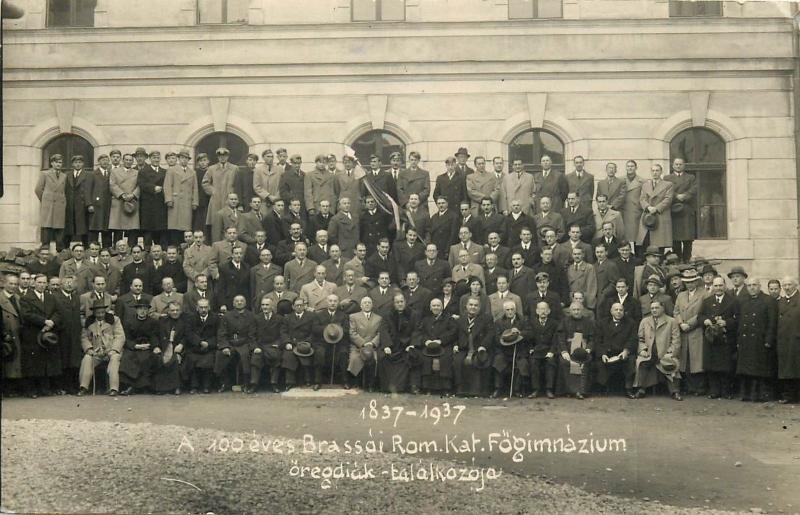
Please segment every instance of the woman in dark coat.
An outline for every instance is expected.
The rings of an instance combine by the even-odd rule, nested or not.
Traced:
[[[777,303],[768,295],[760,291],[760,285],[756,279],[748,278],[746,284],[748,295],[740,299],[738,332],[737,336],[738,354],[736,374],[742,377],[742,400],[764,401],[769,400],[768,379],[775,376],[775,340],[777,328]]]
[[[398,393],[403,392],[408,388],[409,369],[419,367],[419,353],[417,349],[406,350],[410,347],[415,347],[419,336],[418,330],[419,320],[414,311],[406,309],[405,297],[398,293],[393,300],[393,308],[385,319],[381,339],[382,344],[378,356],[378,375],[380,379],[381,390],[391,393]]]
[[[454,293],[455,282],[450,279],[446,279],[442,286],[442,292],[436,297],[441,300],[443,304],[443,310],[444,314],[457,320],[460,312],[459,300]]]

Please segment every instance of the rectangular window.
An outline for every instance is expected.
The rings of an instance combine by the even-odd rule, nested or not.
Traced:
[[[351,17],[352,21],[405,21],[405,0],[351,0]]]
[[[508,13],[509,19],[528,19],[551,18],[562,18],[562,0],[508,0]]]
[[[718,17],[722,16],[722,1],[698,1],[676,0],[669,0],[669,17]]]
[[[47,27],[94,27],[94,13],[96,5],[96,0],[48,0],[47,18],[46,23]]]
[[[707,168],[695,173],[698,186],[698,239],[724,239],[727,234],[725,176],[725,169],[715,169]]]
[[[248,22],[248,14],[249,0],[197,0],[198,22],[201,24],[243,24]]]

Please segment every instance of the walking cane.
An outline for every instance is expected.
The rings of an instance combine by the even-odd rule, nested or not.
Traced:
[[[336,355],[335,348],[336,344],[333,344],[332,356],[331,361],[330,379],[330,384],[333,385],[334,383],[334,365],[336,357]]]
[[[512,366],[511,381],[510,385],[509,398],[513,398],[513,387],[514,381],[515,365],[516,355],[517,345],[515,342],[512,360]]]

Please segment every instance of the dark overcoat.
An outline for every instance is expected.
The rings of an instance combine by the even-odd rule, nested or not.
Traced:
[[[167,210],[163,188],[166,175],[166,169],[159,167],[156,169],[149,165],[145,165],[138,173],[138,185],[140,189],[140,229],[146,231],[159,231],[167,229]],[[163,190],[157,193],[154,188],[158,185]]]
[[[105,177],[102,170],[99,166],[91,174],[93,184],[92,189],[92,204],[95,212],[90,215],[89,229],[93,231],[103,231],[108,230],[110,218],[111,204],[111,195],[110,185],[111,169],[106,170]]]
[[[78,293],[73,291],[70,296],[59,290],[53,296],[61,323],[58,329],[59,339],[59,345],[62,355],[62,366],[65,368],[79,368],[83,356],[83,352],[81,342],[82,331],[80,298]]]
[[[739,301],[739,319],[737,339],[738,352],[736,373],[742,375],[761,377],[773,377],[775,370],[775,340],[777,328],[777,311],[778,307],[776,301],[763,292],[759,292],[755,297],[749,295]]]
[[[676,199],[678,194],[684,194],[688,196],[683,201],[683,209],[677,212],[672,212],[672,238],[679,241],[688,240],[694,240],[697,236],[697,205],[696,201],[697,193],[697,182],[695,176],[684,172],[679,177],[676,173],[671,173],[665,176],[664,180],[674,183],[672,203],[681,202]]]
[[[778,379],[800,379],[800,293],[796,291],[791,297],[778,299],[779,314],[777,340]]]
[[[704,340],[707,352],[704,352],[704,371],[730,373],[734,371],[735,364],[736,338],[738,329],[739,309],[738,301],[730,294],[725,293],[720,304],[713,293],[703,300],[698,315],[698,325],[704,328]],[[705,321],[710,320],[714,321],[719,315],[726,323],[725,332],[712,337],[705,332]]]
[[[93,181],[92,172],[84,170],[78,175],[77,180],[74,176],[74,171],[70,169],[67,173],[65,185],[66,208],[65,215],[65,234],[70,235],[81,235],[88,234],[90,213],[88,209],[92,204],[93,194],[92,196]]]

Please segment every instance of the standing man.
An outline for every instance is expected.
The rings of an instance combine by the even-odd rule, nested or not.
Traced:
[[[570,192],[574,191],[579,195],[579,206],[592,210],[592,200],[594,196],[594,176],[584,170],[584,159],[581,155],[574,157],[573,162],[575,169],[574,171],[566,175],[568,187]]]
[[[454,155],[457,162],[456,166],[456,170],[465,178],[470,175],[475,171],[467,165],[467,161],[470,156],[466,147],[460,147]]]
[[[333,244],[337,244],[341,250],[344,257],[351,258],[354,254],[356,245],[359,241],[360,233],[360,228],[351,211],[351,199],[347,197],[341,197],[339,200],[339,211],[332,217],[328,227],[329,241]]]
[[[256,164],[259,158],[257,154],[250,153],[247,157],[245,166],[240,166],[234,175],[233,184],[233,191],[236,192],[242,204],[242,209],[245,213],[250,211],[249,200],[255,196],[254,185],[254,175]]]
[[[738,329],[739,309],[737,301],[726,291],[724,278],[720,277],[713,278],[711,295],[703,299],[698,316],[698,323],[704,327],[704,335],[705,343],[708,349],[707,371],[710,394],[708,398],[728,397],[732,394],[728,391],[735,365],[734,356],[736,349],[736,338]]]
[[[209,159],[206,153],[201,153],[196,156],[195,161],[196,167],[195,169],[196,183],[198,194],[198,208],[194,211],[192,221],[192,231],[202,231],[208,234],[207,220],[210,196],[203,186],[202,182],[209,167]]]
[[[90,172],[83,171],[84,159],[82,155],[74,155],[72,159],[72,169],[67,175],[65,183],[65,192],[66,202],[64,238],[67,246],[75,237],[85,245],[88,244],[89,218],[94,211],[92,194],[93,180]]]
[[[254,191],[262,200],[262,214],[266,214],[268,209],[280,198],[279,191],[279,183],[282,171],[277,167],[273,165],[273,153],[271,149],[267,149],[261,154],[264,160],[264,164],[257,164],[255,168],[253,180],[253,187]]]
[[[193,212],[198,209],[200,200],[198,187],[195,174],[189,166],[190,155],[187,151],[183,150],[178,153],[179,163],[167,170],[164,182],[164,194],[167,210],[167,227],[170,232],[169,240],[173,244],[178,244],[183,233],[192,229]]]
[[[351,343],[347,370],[350,374],[345,385],[346,390],[350,388],[351,383],[363,370],[362,383],[371,393],[374,389],[376,384],[377,356],[377,351],[381,343],[381,337],[382,317],[372,311],[373,305],[371,297],[364,296],[360,302],[361,311],[350,315],[349,320],[350,341]]]
[[[511,211],[511,207],[514,201],[518,201],[524,214],[528,216],[533,215],[535,198],[539,190],[535,182],[537,178],[529,174],[524,171],[522,159],[517,158],[512,161],[512,172],[504,176],[498,194],[498,209],[503,215],[507,216]],[[563,202],[563,196],[561,196],[559,201]]]
[[[330,171],[326,166],[326,157],[320,153],[315,159],[315,169],[306,175],[304,182],[304,197],[309,219],[315,216],[320,209],[321,202],[327,201],[329,206],[335,205],[336,200],[335,187],[335,177],[334,172]]]
[[[651,168],[651,180],[645,181],[642,186],[641,191],[640,205],[643,211],[643,215],[638,223],[639,230],[636,242],[643,247],[656,246],[662,249],[672,245],[672,224],[670,207],[673,199],[673,183],[662,179],[662,166],[654,163]]]
[[[679,379],[680,335],[678,325],[674,319],[664,314],[664,307],[660,301],[654,300],[650,306],[650,316],[645,317],[640,323],[638,333],[639,342],[636,363],[636,374],[634,386],[639,388],[634,397],[642,399],[646,394],[645,388],[661,383],[666,383],[670,394],[674,400],[681,401]]]
[[[114,241],[112,232],[108,230],[111,202],[110,179],[112,167],[119,167],[122,153],[118,150],[111,150],[111,159],[104,154],[98,157],[98,167],[93,170],[92,177],[93,182],[92,191],[92,202],[94,210],[90,217],[89,227],[93,241],[102,242],[102,246],[110,247]]]
[[[334,192],[340,203],[343,198],[347,198],[350,200],[352,216],[357,220],[362,208],[361,198],[360,179],[364,176],[364,172],[360,165],[357,166],[356,157],[345,155],[342,159],[344,169],[336,172],[336,180],[334,186]]]
[[[166,169],[160,167],[161,153],[153,150],[150,154],[150,165],[145,164],[139,169],[138,182],[141,195],[140,202],[140,227],[144,237],[144,246],[148,251],[154,242],[164,247],[167,245],[166,237],[167,221],[167,209],[164,194],[164,183],[166,176]]]
[[[625,202],[625,198],[627,193],[625,185],[626,181],[616,177],[617,167],[616,163],[607,163],[605,170],[606,170],[607,177],[598,181],[596,194],[598,198],[601,195],[605,195],[607,199],[607,204],[609,208],[618,212],[622,211]]]
[[[452,210],[448,209],[449,203],[445,196],[437,197],[436,203],[439,211],[431,217],[430,226],[430,237],[429,242],[435,245],[438,250],[439,258],[444,260],[448,260],[450,247],[458,241],[458,233],[459,225],[458,215]]]
[[[800,294],[798,294],[798,279],[791,277],[785,277],[781,282],[785,295],[778,300],[779,313],[777,339],[778,378],[783,384],[783,395],[779,403],[800,402]]]
[[[499,200],[500,184],[496,179],[496,174],[486,171],[486,159],[482,156],[476,156],[474,162],[476,169],[475,173],[469,174],[466,179],[466,183],[467,193],[471,202],[472,215],[479,216],[481,203],[484,198],[489,198],[493,204]]]
[[[222,147],[216,150],[218,162],[207,169],[201,184],[204,191],[210,197],[205,224],[212,225],[215,216],[224,206],[229,194],[233,192],[233,179],[238,168],[233,164],[228,162],[229,156],[229,149]]]
[[[50,242],[54,241],[56,245],[56,251],[60,252],[64,247],[64,233],[66,206],[65,186],[67,179],[67,173],[61,171],[63,163],[63,157],[59,154],[53,154],[49,159],[51,168],[41,173],[35,188],[35,192],[40,201],[40,209],[39,224],[41,232],[41,244],[49,248]]]
[[[595,218],[591,208],[581,204],[579,194],[574,191],[570,191],[567,196],[567,207],[561,213],[564,221],[564,225],[568,230],[574,225],[579,226],[581,231],[581,240],[586,243],[590,243],[595,235]]]
[[[300,208],[299,212],[304,213],[308,206],[304,206],[305,190],[305,179],[306,173],[301,169],[302,161],[302,157],[298,154],[293,154],[290,159],[290,163],[281,177],[279,184],[279,193],[287,209],[291,205],[292,201],[300,201]]]
[[[642,216],[641,195],[642,186],[645,182],[637,173],[637,163],[633,160],[626,161],[626,175],[623,189],[625,193],[624,199],[621,210],[625,227],[625,239],[630,242],[637,242],[640,222]]]
[[[58,315],[61,322],[58,328],[59,342],[58,346],[61,353],[61,363],[63,372],[57,388],[59,394],[74,391],[74,379],[80,366],[83,355],[81,344],[82,318],[81,307],[81,301],[73,285],[74,277],[65,275],[59,288],[52,292],[52,297],[55,303]]]
[[[611,223],[613,227],[613,234],[617,240],[624,239],[625,235],[625,229],[623,217],[619,212],[609,206],[608,197],[602,193],[598,193],[596,198],[597,204],[597,209],[594,213],[594,220],[595,232],[593,236],[594,240],[603,236],[603,226],[607,223]]]
[[[547,196],[551,198],[553,211],[560,213],[564,207],[564,202],[569,190],[569,186],[563,173],[559,171],[552,169],[552,160],[550,156],[545,154],[541,158],[540,163],[542,167],[542,171],[534,174],[535,192],[538,197]]]
[[[693,241],[697,235],[697,209],[696,205],[697,187],[696,179],[693,174],[685,173],[685,161],[681,158],[675,158],[672,165],[672,172],[663,179],[674,184],[671,208],[672,228],[672,248],[680,257],[683,263],[688,263],[691,259]]]
[[[428,171],[419,167],[419,163],[421,159],[420,153],[416,151],[411,151],[408,156],[408,167],[402,171],[397,182],[398,201],[401,207],[408,208],[408,203],[411,195],[414,194],[418,195],[418,203],[420,209],[427,213],[428,198],[430,193],[430,180]]]
[[[436,179],[436,183],[433,194],[437,200],[441,197],[446,198],[449,206],[454,206],[454,209],[460,205],[461,201],[467,199],[466,183],[465,176],[456,170],[456,159],[453,157],[449,157],[445,160],[446,172],[440,175]]]
[[[685,374],[687,391],[696,395],[706,395],[706,390],[704,368],[706,349],[704,343],[704,327],[700,322],[698,316],[703,300],[707,295],[702,287],[702,279],[694,268],[683,270],[681,279],[686,289],[678,293],[674,308],[674,317],[679,326],[681,337],[681,350],[680,367],[681,373]]]
[[[736,373],[741,379],[741,389],[742,401],[751,400],[755,402],[770,400],[770,379],[774,376],[775,364],[775,356],[774,349],[776,345],[778,306],[770,296],[762,292],[758,280],[754,278],[748,278],[746,282],[747,296],[739,301],[740,315],[737,338],[737,362]]]

